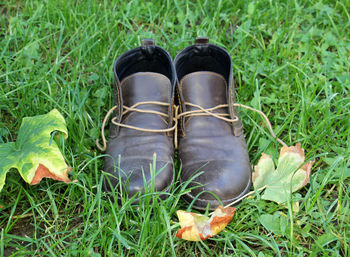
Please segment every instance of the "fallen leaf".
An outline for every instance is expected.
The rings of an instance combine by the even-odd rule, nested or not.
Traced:
[[[300,143],[295,146],[288,147],[286,146],[282,147],[276,169],[272,157],[263,153],[253,173],[253,184],[255,189],[257,190],[261,188],[266,187],[262,196],[262,199],[274,201],[278,203],[283,203],[287,202],[291,194],[304,186],[308,183],[311,169],[313,162],[309,161],[303,165],[305,158],[304,149],[301,148]]]
[[[198,241],[207,239],[216,235],[223,230],[232,219],[234,215],[236,208],[228,207],[224,208],[219,206],[213,213],[210,218],[203,215],[190,212],[183,211],[181,210],[177,211],[177,214],[181,228],[176,235],[179,238],[190,241]]]
[[[44,177],[66,182],[71,182],[68,178],[68,173],[70,169],[67,165],[55,141],[51,137],[51,132],[58,131],[62,133],[66,139],[68,135],[65,121],[62,115],[55,108],[47,114],[33,117],[28,117],[24,118],[18,134],[17,141],[3,144],[0,144],[0,192],[4,185],[7,172],[12,168],[16,168],[24,180],[28,183],[32,185],[39,183]]]

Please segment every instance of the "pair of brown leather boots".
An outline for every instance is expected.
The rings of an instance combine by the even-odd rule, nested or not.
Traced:
[[[114,67],[115,85],[114,89],[115,105],[109,112],[114,114],[111,121],[107,151],[108,157],[105,158],[105,171],[111,174],[105,183],[107,190],[117,185],[119,180],[130,196],[144,189],[145,185],[152,182],[152,173],[155,191],[168,191],[177,177],[174,167],[174,153],[177,146],[180,174],[180,182],[191,181],[188,186],[192,190],[184,196],[187,202],[195,201],[193,207],[203,209],[210,205],[210,210],[215,208],[221,203],[228,204],[244,195],[249,190],[251,183],[251,167],[241,121],[234,106],[235,100],[231,58],[227,51],[217,45],[209,44],[209,38],[197,38],[194,44],[181,51],[176,57],[174,63],[168,52],[154,44],[154,40],[144,39],[141,46],[126,52],[115,61]],[[154,154],[156,154],[156,165],[151,170]]]

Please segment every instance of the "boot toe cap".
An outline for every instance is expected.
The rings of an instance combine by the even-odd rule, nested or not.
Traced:
[[[198,196],[194,205],[196,208],[205,208],[209,203],[211,209],[216,208],[220,203],[214,195],[215,195],[221,200],[223,204],[227,204],[241,197],[249,190],[251,182],[251,170],[249,162],[239,162],[224,160],[216,160],[205,163],[189,165],[183,171],[182,181],[191,180],[192,176],[199,172],[204,172],[193,179],[189,186],[194,187],[186,197],[186,201],[193,201]],[[198,172],[193,173],[194,170]]]
[[[145,192],[145,185],[148,185],[149,190],[153,190],[151,187],[154,182],[154,190],[159,192],[165,190],[173,183],[174,177],[173,163],[162,161],[157,161],[155,166],[154,172],[150,170],[150,166],[153,162],[153,160],[147,159],[131,159],[125,158],[119,165],[111,162],[105,162],[105,171],[110,174],[109,179],[105,179],[104,183],[107,190],[111,192],[111,187],[115,188],[120,186],[118,182],[121,180],[123,190],[125,190],[130,197],[134,195],[139,192]],[[152,178],[152,172],[155,175],[153,183]]]

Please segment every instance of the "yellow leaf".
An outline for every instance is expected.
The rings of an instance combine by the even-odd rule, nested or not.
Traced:
[[[211,237],[216,235],[223,230],[232,219],[237,208],[228,207],[224,208],[220,206],[213,213],[210,218],[203,215],[190,212],[183,211],[181,210],[177,211],[177,214],[181,228],[176,235],[179,238],[189,241],[197,241],[204,240]]]

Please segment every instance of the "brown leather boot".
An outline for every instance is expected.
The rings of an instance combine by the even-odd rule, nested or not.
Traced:
[[[180,106],[181,128],[181,135],[179,139],[179,158],[182,162],[181,181],[189,181],[197,172],[204,172],[193,179],[189,186],[195,188],[185,196],[185,200],[189,202],[195,201],[193,206],[199,209],[204,209],[209,204],[211,209],[217,208],[219,201],[212,195],[214,194],[226,205],[246,194],[251,184],[251,167],[241,121],[236,110],[232,105],[235,101],[235,96],[232,72],[232,64],[230,55],[222,48],[209,43],[209,38],[197,38],[194,45],[187,47],[176,56],[175,65],[178,81],[178,88]]]
[[[112,175],[104,181],[106,190],[116,186],[120,178],[124,189],[131,196],[139,191],[143,191],[145,183],[151,183],[151,173],[150,166],[153,162],[153,157],[156,153],[156,162],[154,187],[156,191],[166,191],[174,181],[173,159],[174,155],[173,134],[176,124],[173,119],[173,97],[176,78],[171,56],[163,49],[155,45],[153,39],[142,40],[142,45],[123,54],[115,61],[114,68],[115,83],[114,92],[115,107],[109,133],[109,138],[104,170]]]

